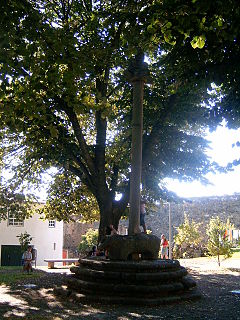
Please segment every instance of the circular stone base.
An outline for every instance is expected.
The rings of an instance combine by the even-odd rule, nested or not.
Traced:
[[[187,270],[179,264],[178,260],[152,260],[130,261],[113,261],[105,259],[105,257],[89,257],[91,258],[80,259],[80,265],[70,268],[73,274],[68,280],[67,287],[56,288],[54,293],[63,295],[82,303],[105,303],[141,305],[156,305],[200,298],[200,294],[196,291],[196,282],[187,276]]]

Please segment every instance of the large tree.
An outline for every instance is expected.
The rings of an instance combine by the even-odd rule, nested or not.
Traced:
[[[145,87],[142,173],[143,191],[151,197],[166,197],[166,190],[162,182],[165,177],[188,179],[204,179],[204,174],[215,168],[204,153],[208,143],[202,136],[205,127],[215,128],[226,114],[233,118],[227,102],[222,109],[218,105],[231,98],[238,102],[237,83],[239,72],[237,57],[239,53],[238,43],[239,35],[237,21],[239,13],[237,1],[229,1],[228,6],[221,0],[218,5],[201,1],[96,1],[54,0],[38,1],[26,0],[21,2],[10,0],[2,3],[1,32],[1,85],[0,120],[3,156],[5,163],[15,154],[19,159],[11,164],[16,174],[12,181],[17,188],[24,181],[38,182],[42,172],[53,166],[58,168],[55,182],[50,191],[49,206],[56,209],[57,217],[66,219],[74,213],[78,213],[82,202],[93,208],[99,207],[100,215],[100,236],[104,234],[106,225],[112,223],[116,226],[129,201],[132,93],[126,75],[130,60],[141,49],[149,56],[148,62],[152,77],[152,84]],[[121,200],[115,201],[116,193],[122,193]],[[238,112],[238,104],[234,104],[234,113]],[[209,91],[212,82],[216,85]]]

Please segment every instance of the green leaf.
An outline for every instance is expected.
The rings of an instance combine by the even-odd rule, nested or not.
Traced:
[[[59,133],[56,127],[52,126],[50,128],[50,133],[52,138],[58,138]]]
[[[206,38],[205,35],[200,35],[202,36],[195,36],[191,42],[192,47],[195,49],[197,48],[202,49],[204,47]]]

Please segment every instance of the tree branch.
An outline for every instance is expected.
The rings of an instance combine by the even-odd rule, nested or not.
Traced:
[[[89,181],[89,177],[85,175],[86,174],[81,171],[83,170],[80,170],[74,166],[70,164],[68,167],[69,171],[70,171],[74,174],[78,176],[82,181],[91,191],[95,196],[96,194],[96,189],[94,185],[91,180],[91,178]]]
[[[111,192],[111,194],[114,200],[115,194],[115,192],[117,184],[118,178],[119,168],[115,163],[113,166],[113,173],[110,186]]]
[[[84,164],[78,157],[74,157],[74,159],[80,167],[85,177],[85,180],[88,182],[86,183],[88,186],[90,190],[91,188],[91,190],[95,195],[96,188],[93,181],[92,177],[89,173],[89,172]]]
[[[99,171],[100,172],[104,172],[104,177],[101,178],[105,178],[105,157],[106,137],[107,123],[106,118],[102,116],[102,111],[100,110],[96,111],[95,115],[96,119],[95,121],[97,134],[96,135],[96,146],[95,150],[96,166],[98,167]],[[108,77],[109,79],[109,68],[106,68],[105,71],[104,75],[104,79],[103,81],[98,78],[96,80],[96,88],[98,93],[100,94],[101,98],[105,98],[106,96]],[[100,99],[96,99],[97,104],[98,103]]]
[[[105,155],[106,135],[106,130],[107,126],[106,119],[103,119],[102,117],[102,113],[101,111],[97,111],[96,114],[96,127],[97,131],[96,140],[96,146],[95,150],[96,164],[98,168],[102,168],[105,167]]]
[[[130,194],[130,180],[126,188],[125,192],[124,192],[122,197],[120,201],[113,200],[113,217],[116,225],[118,223],[129,202]]]
[[[65,108],[64,110],[68,116],[71,123],[81,150],[82,152],[82,157],[85,161],[92,175],[95,176],[95,166],[90,154],[83,134],[81,129],[76,115],[73,110],[72,110],[69,108]]]

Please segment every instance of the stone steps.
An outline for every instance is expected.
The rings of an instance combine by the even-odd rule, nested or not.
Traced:
[[[187,271],[184,267],[179,267],[179,270],[171,271],[173,270],[167,271],[157,272],[131,273],[126,272],[122,271],[122,272],[115,271],[111,272],[96,270],[89,269],[85,268],[75,268],[74,271],[75,272],[74,277],[83,280],[88,280],[92,281],[95,280],[96,282],[109,281],[115,282],[115,281],[127,282],[131,281],[131,283],[137,283],[142,282],[147,283],[163,282],[176,280],[183,277],[187,275]],[[73,270],[73,268],[70,269]]]
[[[75,291],[70,290],[66,288],[59,288],[59,287],[54,290],[55,294],[67,298],[71,301],[78,303],[85,304],[92,304],[99,303],[102,305],[129,305],[150,306],[154,306],[166,304],[177,303],[185,301],[193,301],[197,300],[201,298],[201,294],[195,289],[185,293],[168,296],[154,297],[140,297],[112,295],[108,296],[104,296],[93,294],[89,294],[79,293]]]
[[[80,266],[71,268],[73,275],[67,280],[67,287],[56,288],[55,293],[81,303],[123,304],[142,305],[155,305],[188,300],[194,300],[201,297],[196,288],[196,282],[187,275],[187,270],[180,266],[179,262],[169,260],[127,261],[113,261],[100,257],[94,257],[80,260]]]

